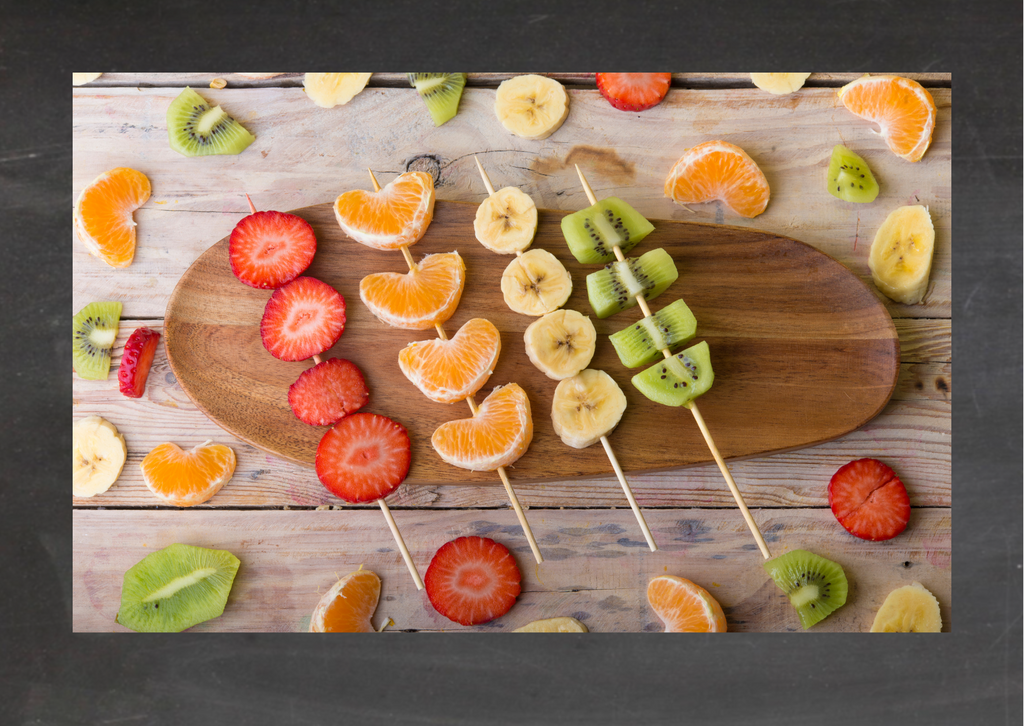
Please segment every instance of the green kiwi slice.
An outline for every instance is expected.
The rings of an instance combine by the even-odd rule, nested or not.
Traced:
[[[604,318],[637,305],[636,295],[641,294],[649,301],[664,292],[678,277],[678,271],[670,255],[662,248],[649,251],[638,258],[630,258],[610,263],[602,269],[587,276],[588,299],[598,318]]]
[[[655,402],[670,406],[683,406],[710,390],[714,380],[714,373],[711,366],[709,348],[705,340],[668,358],[662,360],[638,374],[631,379],[634,386],[648,398]]]
[[[616,258],[613,247],[618,246],[624,255],[655,229],[653,225],[628,204],[616,197],[609,197],[598,202],[592,206],[561,218],[561,228],[570,250],[579,262],[586,264],[610,262]]]
[[[828,170],[828,192],[841,200],[857,203],[868,203],[874,201],[879,192],[879,187],[870,169],[864,159],[843,145],[835,145]]]
[[[671,349],[694,338],[697,324],[696,319],[684,301],[679,299],[650,316],[646,317],[609,337],[623,365],[628,368],[633,368],[650,363],[662,356],[661,350]]]
[[[73,317],[73,344],[72,353],[74,370],[80,378],[90,380],[105,380],[109,373],[112,349],[117,336],[122,303],[118,302],[95,302],[87,305]]]
[[[845,604],[848,593],[848,582],[843,569],[839,564],[808,551],[800,549],[792,551],[763,563],[763,567],[779,587],[789,598],[791,603],[796,609],[804,629],[808,629]]]
[[[238,154],[250,145],[256,138],[219,106],[212,106],[191,88],[187,87],[170,105],[167,112],[167,124],[170,147],[175,151],[187,157],[221,154]]]
[[[441,126],[456,115],[462,92],[467,80],[467,75],[463,73],[408,73],[411,85],[416,88],[419,94],[424,100],[436,126]]]
[[[116,622],[136,632],[179,632],[222,614],[240,562],[231,552],[180,544],[173,544],[144,558],[125,573],[121,597],[121,605],[116,617]]]

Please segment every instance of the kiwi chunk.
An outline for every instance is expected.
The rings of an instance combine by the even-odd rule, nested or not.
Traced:
[[[212,106],[191,88],[187,87],[170,105],[167,112],[167,124],[170,146],[174,151],[189,157],[222,154],[238,154],[250,145],[256,138],[219,106]]]
[[[668,358],[662,360],[631,378],[632,384],[649,399],[661,404],[671,406],[683,406],[710,390],[714,380],[714,373],[711,366],[709,349],[706,340]]]
[[[467,75],[463,73],[408,73],[411,85],[416,88],[419,94],[424,100],[436,126],[441,126],[456,115],[462,92],[467,80]]]
[[[118,623],[137,632],[178,632],[222,615],[240,562],[231,552],[180,544],[173,544],[144,558],[125,573],[119,610],[115,618]]]
[[[73,317],[73,346],[72,350],[74,370],[80,378],[90,380],[105,380],[109,373],[112,349],[117,336],[122,303],[118,302],[95,302],[87,305]]]
[[[649,301],[664,292],[678,277],[678,271],[670,255],[662,248],[649,251],[638,258],[629,258],[611,263],[586,278],[589,301],[597,316],[602,319],[637,305],[636,295],[641,294]]]
[[[843,145],[835,145],[828,170],[828,192],[841,200],[856,203],[868,203],[874,201],[879,192],[879,187],[870,169],[864,159]]]
[[[808,629],[845,604],[848,592],[848,582],[843,569],[839,564],[801,548],[764,562],[763,567],[779,587],[789,598],[791,603],[796,609],[804,629]]]
[[[624,255],[655,229],[653,225],[628,204],[616,197],[609,197],[598,202],[592,206],[561,218],[561,228],[570,250],[579,262],[586,264],[610,262],[616,258],[613,247],[618,246]]]
[[[650,363],[663,355],[661,351],[666,348],[670,350],[694,337],[697,324],[695,317],[683,300],[679,299],[650,316],[646,317],[609,337],[623,365],[628,368],[633,368]]]

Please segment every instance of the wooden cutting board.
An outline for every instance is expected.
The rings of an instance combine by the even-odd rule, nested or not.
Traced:
[[[698,319],[697,339],[708,341],[715,378],[714,388],[698,400],[700,409],[724,458],[753,457],[828,441],[862,426],[881,411],[894,390],[899,370],[899,343],[891,318],[873,291],[837,261],[799,241],[747,228],[654,220],[655,230],[631,253],[633,257],[661,246],[675,259],[680,278],[650,305],[655,311],[682,296]],[[311,466],[325,427],[309,427],[292,415],[286,390],[312,362],[289,363],[275,359],[262,346],[258,327],[270,292],[249,288],[232,276],[227,237],[203,253],[179,280],[166,308],[166,348],[171,367],[185,393],[214,421],[235,436],[277,456]],[[346,329],[338,343],[322,357],[346,357],[362,368],[371,394],[366,410],[391,417],[408,428],[414,449],[408,485],[495,482],[497,474],[456,469],[441,461],[429,445],[432,432],[443,422],[471,416],[467,403],[439,404],[424,397],[400,372],[397,352],[411,341],[432,339],[436,332],[393,329],[375,319],[358,298],[359,280],[372,272],[408,270],[400,252],[374,251],[347,238],[336,222],[330,202],[293,211],[311,223],[318,238],[318,252],[307,274],[328,282],[344,296],[348,304]],[[552,429],[549,410],[556,383],[534,367],[526,356],[522,335],[533,319],[509,311],[500,292],[500,276],[511,258],[488,251],[473,236],[474,203],[436,201],[434,219],[423,239],[411,249],[414,257],[457,250],[466,262],[467,280],[459,308],[445,326],[449,337],[470,318],[487,317],[502,333],[502,352],[492,377],[475,397],[479,403],[494,387],[515,381],[526,390],[531,402],[535,434],[529,450],[509,471],[514,482],[610,475],[611,468],[601,445],[578,451],[563,445]],[[565,264],[575,287],[566,307],[590,314],[600,336],[591,367],[607,371],[625,392],[629,406],[610,440],[625,472],[706,464],[713,460],[688,409],[664,407],[646,399],[629,382],[637,370],[624,369],[607,337],[642,317],[638,307],[599,321],[587,302],[585,276],[600,266],[579,264],[567,249],[559,224],[564,212],[540,210],[536,246],[547,250]]]

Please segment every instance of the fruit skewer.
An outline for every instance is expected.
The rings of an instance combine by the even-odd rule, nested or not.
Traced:
[[[764,539],[757,525],[753,519],[734,480],[719,451],[700,413],[695,401],[689,401],[685,406],[691,411],[698,426],[740,510],[743,517],[757,544],[759,549],[765,560],[769,560],[771,556]],[[599,202],[580,168],[576,164],[576,170],[589,201],[593,206]],[[645,317],[650,317],[652,314],[643,293],[636,294],[636,300]],[[626,260],[618,245],[614,245],[613,250],[617,260],[621,262]],[[662,355],[667,359],[673,356],[667,347],[661,350]]]

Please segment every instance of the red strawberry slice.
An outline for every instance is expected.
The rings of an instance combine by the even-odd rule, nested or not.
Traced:
[[[425,589],[434,608],[443,616],[462,625],[474,625],[487,622],[508,613],[520,593],[521,574],[509,550],[503,545],[488,538],[470,536],[458,538],[443,545],[435,554],[424,577]]]
[[[363,376],[359,368],[348,360],[332,358],[304,371],[289,389],[288,400],[295,415],[305,423],[315,426],[331,425],[363,407],[368,402],[368,390]]]
[[[890,539],[901,533],[907,526],[911,510],[908,494],[903,484],[893,470],[878,460],[866,458],[847,463],[832,476],[828,489],[830,506],[839,523],[850,533],[862,539],[877,541]]]
[[[119,389],[122,394],[130,398],[141,398],[144,393],[146,383],[160,337],[160,333],[145,327],[134,330],[125,345],[123,355],[118,372]]]
[[[671,84],[672,73],[596,73],[597,87],[605,98],[617,109],[627,111],[642,111],[657,105],[665,98]]]
[[[229,244],[229,257],[232,271],[240,281],[255,288],[266,289],[277,288],[293,280],[308,268],[316,252],[316,237],[310,224],[305,220],[294,215],[275,211],[261,211],[246,216],[237,224],[231,234]]]
[[[370,413],[355,413],[342,419],[322,437],[316,453],[315,466],[319,479],[329,491],[340,498],[352,503],[369,502],[386,497],[400,485],[408,473],[411,459],[411,446],[406,428],[386,417]]]
[[[260,334],[265,348],[274,356],[285,361],[305,360],[330,348],[337,342],[344,330],[346,319],[346,305],[343,296],[328,284],[311,277],[299,277],[274,291],[267,303],[260,326]]]

